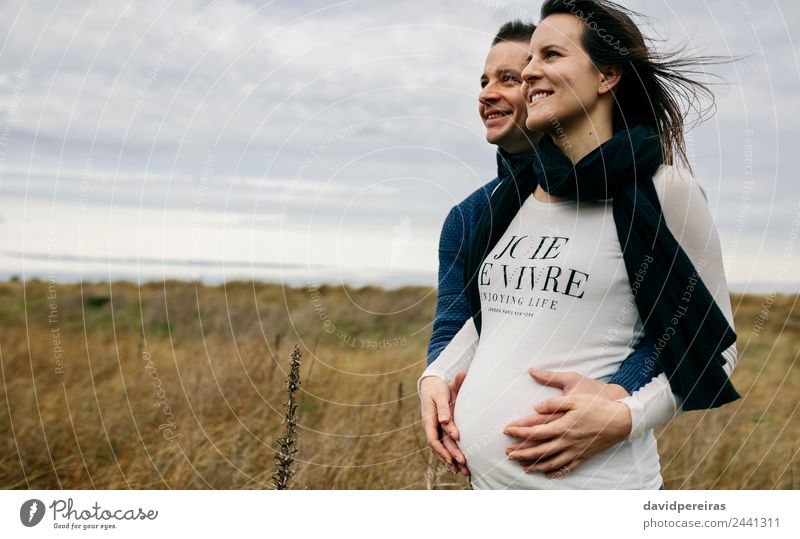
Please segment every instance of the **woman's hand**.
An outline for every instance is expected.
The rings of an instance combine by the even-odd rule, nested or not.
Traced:
[[[543,370],[537,370],[532,368],[528,370],[534,380],[541,384],[562,389],[565,396],[573,394],[585,394],[605,397],[614,400],[623,398],[629,396],[627,390],[618,384],[606,384],[574,372],[562,372]]]
[[[526,426],[526,418],[512,422],[503,430],[504,434],[521,439],[520,443],[510,445],[507,449],[508,458],[520,460],[526,472],[546,472],[548,478],[566,475],[595,455],[626,439],[632,428],[630,409],[623,403],[600,396],[575,394],[546,400],[536,405],[534,409],[538,415],[562,414],[558,419],[541,425]]]
[[[537,471],[550,472],[550,477],[572,471],[592,456],[625,439],[631,429],[620,439],[601,449],[597,449],[614,438],[607,438],[610,433],[608,425],[597,423],[597,418],[581,414],[577,417],[573,413],[567,420],[574,425],[572,428],[582,429],[582,433],[589,438],[589,448],[583,447],[579,458],[569,463],[569,458],[577,455],[576,451],[581,447],[580,443],[567,436],[566,432],[559,430],[558,437],[561,441],[558,451],[564,454],[555,455],[551,450],[547,454],[551,458],[537,463],[535,459],[520,458],[519,463],[529,471]],[[538,383],[562,389],[565,396],[578,395],[585,395],[614,400],[628,396],[627,390],[616,384],[605,384],[573,372],[563,372],[529,369],[529,373]],[[528,429],[553,423],[565,416],[565,412],[559,411],[543,414],[535,407],[533,415],[511,422],[508,426]],[[547,449],[553,449],[552,440],[542,439],[540,429],[537,434],[540,437],[531,439],[523,436],[523,442],[510,445],[507,449],[507,454],[520,450],[534,449],[546,443],[551,443]],[[556,425],[557,429],[569,428],[563,422]]]
[[[420,383],[420,393],[422,420],[428,444],[442,464],[449,470],[454,473],[462,472],[465,476],[469,475],[465,457],[455,442],[460,436],[453,419],[454,406],[456,398],[467,373],[459,370],[451,384],[436,376],[429,376],[422,379]]]

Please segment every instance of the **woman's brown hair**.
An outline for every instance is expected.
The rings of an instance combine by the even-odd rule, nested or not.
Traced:
[[[604,72],[613,67],[621,70],[621,78],[614,90],[615,104],[613,127],[615,132],[637,124],[653,125],[660,134],[666,164],[680,162],[691,168],[687,155],[684,135],[685,121],[689,111],[694,110],[702,120],[715,109],[715,98],[708,85],[690,77],[703,72],[689,68],[726,61],[716,57],[687,55],[683,49],[673,52],[659,52],[648,46],[648,42],[632,18],[638,14],[613,2],[602,0],[545,0],[540,13],[542,20],[550,15],[563,13],[577,16],[584,24],[582,44],[597,69]],[[703,98],[707,98],[709,105],[703,106]]]

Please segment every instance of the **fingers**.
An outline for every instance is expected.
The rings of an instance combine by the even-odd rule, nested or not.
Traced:
[[[449,399],[449,395],[436,392],[436,394],[432,396],[433,402],[436,407],[436,416],[442,428],[448,435],[458,439],[459,434],[453,421],[452,420],[452,410],[451,403]]]
[[[452,438],[448,436],[445,436],[442,441],[444,446],[453,457],[459,464],[465,464],[466,460],[463,453]]]
[[[547,479],[554,479],[558,477],[562,477],[570,473],[580,466],[586,459],[578,457],[574,459],[566,465],[561,466],[561,467],[546,474]]]
[[[455,459],[455,465],[460,473],[461,473],[468,477],[469,473],[466,464],[466,459],[462,451],[458,447],[454,440],[448,436],[445,436],[442,441],[444,446]]]
[[[548,423],[560,418],[565,414],[561,412],[559,412],[552,414],[539,414],[535,412],[533,415],[518,419],[511,422],[506,426],[523,427],[531,427]]]
[[[434,420],[430,422],[423,419],[424,423],[424,428],[428,445],[443,465],[450,467],[452,464],[452,456],[447,450],[441,442],[439,438],[439,430],[434,418]]]
[[[465,464],[467,460],[464,455],[458,447],[453,439],[448,436],[444,436],[442,439],[442,444],[449,454],[450,453],[458,464]]]
[[[447,382],[440,378],[432,376],[423,378],[423,385],[420,391],[421,406],[424,419],[427,412],[434,413],[440,424],[450,422],[450,401],[449,403],[450,391]]]
[[[460,371],[456,373],[454,380],[450,385],[450,407],[451,417],[454,417],[454,408],[456,399],[467,373],[464,371]],[[449,426],[448,433],[454,440],[458,440],[460,438],[460,434],[454,421],[451,419]]]
[[[566,476],[582,465],[587,459],[581,456],[575,457],[573,453],[568,451],[563,451],[544,461],[540,460],[538,462],[528,461],[519,461],[526,473],[531,473],[540,472],[545,473],[546,479],[555,479]]]
[[[454,401],[456,396],[459,392],[462,385],[467,374],[466,371],[458,371],[455,376],[454,380],[451,386],[451,392],[452,400]]]
[[[439,411],[441,407],[437,405],[437,411],[428,410],[437,404],[435,401],[428,401],[429,405],[424,407],[423,418],[423,426],[426,436],[427,443],[438,459],[447,469],[454,473],[463,472],[467,469],[463,465],[466,461],[462,453],[450,436],[446,434],[442,437],[442,429],[446,426],[439,424]],[[458,461],[459,455],[463,462]],[[451,428],[456,427],[451,424]],[[450,450],[455,448],[455,452]]]
[[[583,463],[586,459],[576,459],[570,460],[572,456],[564,451],[548,461],[540,461],[538,465],[536,461],[528,460],[522,460],[518,461],[526,473],[533,473],[540,472],[545,473],[545,477],[550,480],[564,477],[573,471]],[[555,464],[555,458],[559,458],[559,462],[569,461],[568,463],[559,465]],[[547,466],[544,468],[539,468],[543,462]],[[559,456],[566,455],[562,461]]]
[[[526,449],[538,446],[545,442],[551,440],[534,441],[527,440],[517,443],[509,444],[506,448],[506,454],[519,449]]]
[[[557,412],[566,412],[575,408],[575,398],[568,396],[556,397],[538,403],[534,408],[535,412],[542,414],[551,414]]]
[[[553,455],[565,449],[569,444],[558,438],[530,448],[515,450],[507,453],[508,458],[511,460],[532,460],[536,461]]]
[[[452,420],[453,411],[450,396],[450,389],[445,381],[441,380],[438,384],[429,385],[425,392],[421,392],[422,400],[422,421],[427,443],[439,461],[451,472],[469,474],[465,465],[466,459],[451,437],[451,432],[458,436],[458,432]],[[460,381],[463,382],[463,375]],[[459,456],[462,462],[458,461]]]
[[[519,438],[523,441],[538,441],[547,440],[555,438],[560,438],[566,435],[567,431],[564,425],[559,422],[550,423],[531,427],[523,427],[509,426],[504,429],[503,433],[514,438]]]
[[[562,474],[566,471],[565,467],[572,463],[575,458],[575,453],[571,451],[566,450],[558,453],[546,459],[539,459],[537,463],[528,461],[524,467],[526,473],[540,472],[553,475]]]
[[[541,384],[562,389],[563,389],[576,379],[579,375],[573,372],[560,372],[530,368],[529,373],[535,380]]]
[[[443,424],[449,423],[451,419],[450,408],[450,403],[448,397],[450,395],[436,394],[433,398],[439,422]]]
[[[425,432],[427,443],[442,464],[448,467],[452,465],[452,457],[440,440],[440,426],[438,422],[438,417],[435,411],[430,409],[431,402],[429,400],[427,405],[423,404],[422,416],[423,428]]]

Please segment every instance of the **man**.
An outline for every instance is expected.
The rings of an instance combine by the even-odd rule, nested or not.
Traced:
[[[481,86],[478,110],[486,128],[486,141],[498,147],[499,176],[474,192],[449,212],[442,229],[439,248],[439,281],[436,313],[427,358],[428,365],[433,362],[470,317],[464,286],[464,266],[474,227],[488,205],[493,190],[503,179],[504,172],[530,158],[540,135],[525,128],[526,104],[520,88],[522,81],[521,73],[527,62],[529,41],[536,26],[516,20],[504,24],[493,39],[480,80]],[[423,423],[428,443],[441,462],[452,472],[468,475],[465,458],[455,442],[460,437],[452,416],[455,399],[466,374],[461,371],[450,384],[440,378],[432,376],[423,378],[419,384]],[[657,362],[644,362],[652,347],[643,340],[638,347],[623,363],[607,384],[569,372],[538,371],[530,374],[536,382],[561,388],[565,394],[587,393],[613,399],[623,398],[644,385],[660,372]],[[564,417],[565,413],[537,414],[515,421],[513,425],[529,427],[552,422]],[[599,451],[584,448],[568,467],[560,468],[567,473]],[[575,427],[580,418],[565,419],[565,431]],[[598,442],[589,441],[587,445],[602,445],[602,427],[597,427]],[[553,473],[555,469],[548,469],[545,461],[543,470]],[[522,466],[531,465],[530,461],[519,461]],[[564,451],[570,442],[564,441]]]

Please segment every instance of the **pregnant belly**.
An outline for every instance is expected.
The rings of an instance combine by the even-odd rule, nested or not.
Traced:
[[[547,481],[543,474],[526,474],[518,463],[507,458],[505,450],[508,445],[520,440],[502,434],[505,427],[511,421],[532,415],[535,404],[549,398],[564,395],[560,389],[543,386],[532,379],[524,366],[516,368],[489,362],[479,362],[476,356],[455,402],[454,419],[460,431],[459,447],[464,452],[474,485],[487,485],[483,488],[534,488],[529,486],[513,486],[518,482],[530,483],[532,479],[543,482]]]
[[[454,419],[460,431],[459,446],[466,458],[474,489],[512,489],[657,488],[660,480],[658,458],[654,438],[650,441],[643,439],[632,442],[626,441],[594,456],[574,471],[562,477],[550,480],[541,472],[526,473],[518,461],[509,460],[505,452],[508,445],[521,441],[503,434],[504,427],[513,420],[532,415],[534,406],[543,400],[564,395],[560,389],[543,386],[532,379],[527,371],[527,366],[511,365],[507,362],[479,361],[477,354],[455,402]],[[641,475],[643,469],[648,473]]]

